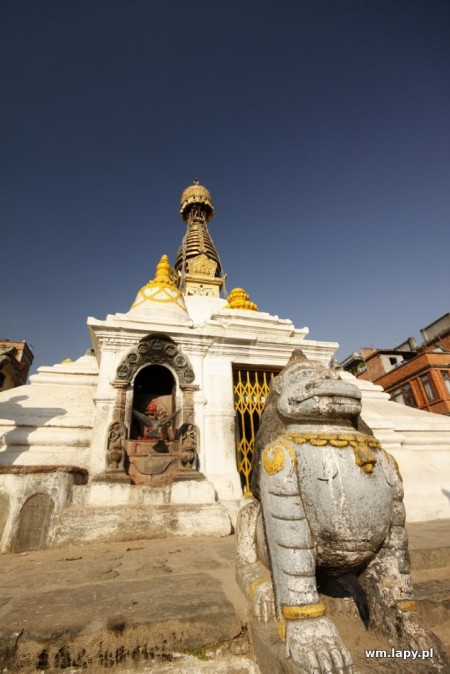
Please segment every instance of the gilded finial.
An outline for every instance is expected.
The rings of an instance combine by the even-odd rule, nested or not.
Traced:
[[[228,301],[224,308],[225,309],[242,309],[247,310],[258,311],[258,307],[255,303],[250,300],[250,296],[241,288],[234,288],[230,293],[228,297]]]
[[[214,207],[211,195],[207,188],[201,185],[200,184],[198,178],[195,178],[192,185],[186,188],[181,195],[180,210],[183,219],[187,222],[190,210],[195,206],[199,207],[204,211],[205,217],[205,221],[209,222],[212,218],[214,214]]]
[[[152,286],[167,287],[176,287],[175,274],[171,266],[167,255],[165,254],[161,256],[161,257],[159,262],[156,267],[155,277],[154,280],[150,280],[148,285]]]

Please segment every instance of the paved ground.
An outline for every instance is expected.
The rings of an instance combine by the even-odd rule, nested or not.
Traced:
[[[235,537],[201,538],[138,541],[108,544],[103,543],[0,556],[0,640],[3,656],[3,672],[67,671],[104,671],[112,667],[117,671],[174,671],[170,664],[174,659],[174,653],[185,653],[186,669],[175,670],[190,672],[225,672],[229,674],[254,673],[258,671],[253,663],[246,630],[246,603],[236,584],[234,576]],[[450,520],[409,525],[410,549],[422,568],[450,565]],[[441,564],[445,547],[449,555],[445,564]],[[215,669],[208,657],[217,660]]]

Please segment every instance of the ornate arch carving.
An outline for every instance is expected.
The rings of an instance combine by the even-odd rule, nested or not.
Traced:
[[[139,370],[144,366],[152,364],[165,365],[171,367],[176,374],[180,385],[189,385],[193,383],[195,376],[192,366],[188,358],[179,347],[168,335],[157,333],[153,333],[144,337],[135,347],[130,350],[122,360],[117,369],[116,376],[117,382],[131,383]]]

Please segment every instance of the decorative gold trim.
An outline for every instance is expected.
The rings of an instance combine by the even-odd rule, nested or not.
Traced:
[[[145,286],[144,288],[139,291],[136,299],[131,308],[138,306],[143,302],[148,301],[163,303],[178,303],[178,301],[182,296],[178,289],[169,289],[161,288],[159,291],[147,294],[145,291],[149,286]]]
[[[326,609],[324,604],[320,603],[298,606],[282,606],[282,613],[284,620],[299,620],[317,618],[326,615]]]
[[[209,258],[205,253],[201,253],[195,257],[189,259],[186,264],[188,273],[194,275],[200,275],[208,277],[215,277],[216,271],[219,264],[213,259]]]
[[[313,445],[321,446],[325,444],[329,444],[335,447],[344,447],[349,445],[356,447],[363,445],[376,449],[381,449],[381,444],[377,439],[371,436],[356,434],[344,434],[322,433],[288,433],[285,437],[298,443],[301,444],[309,443]]]
[[[287,451],[295,468],[296,463],[296,457],[294,448],[289,443],[282,440],[278,440],[268,445],[264,450],[262,460],[265,472],[270,476],[274,475],[284,467],[286,460],[286,454],[284,450]]]
[[[286,639],[286,623],[284,618],[282,614],[280,614],[278,619],[278,623],[277,627],[278,635],[281,641],[285,641]]]
[[[303,444],[308,443],[314,446],[321,446],[330,445],[337,448],[343,448],[349,446],[353,447],[355,461],[358,466],[363,468],[364,472],[368,474],[372,472],[377,460],[372,450],[376,451],[381,449],[381,444],[377,439],[372,436],[356,434],[310,433],[292,433],[286,435],[287,438],[299,444]]]
[[[414,612],[418,611],[416,602],[413,600],[404,600],[396,602],[396,606],[398,610],[408,612]]]

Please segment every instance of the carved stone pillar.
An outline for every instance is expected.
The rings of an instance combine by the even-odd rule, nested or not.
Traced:
[[[181,423],[187,423],[194,424],[194,413],[193,396],[195,392],[199,390],[199,386],[192,384],[180,384],[180,388],[183,394],[183,401],[182,416]]]
[[[121,380],[116,380],[111,383],[116,390],[116,399],[114,404],[113,415],[113,421],[117,421],[125,424],[126,391],[128,387],[128,382],[120,381]]]
[[[131,483],[131,478],[126,474],[124,465],[126,454],[127,429],[125,423],[126,390],[128,387],[128,382],[116,380],[112,383],[116,391],[116,399],[114,405],[112,417],[112,421],[108,427],[106,441],[106,470],[93,478],[95,482]]]

